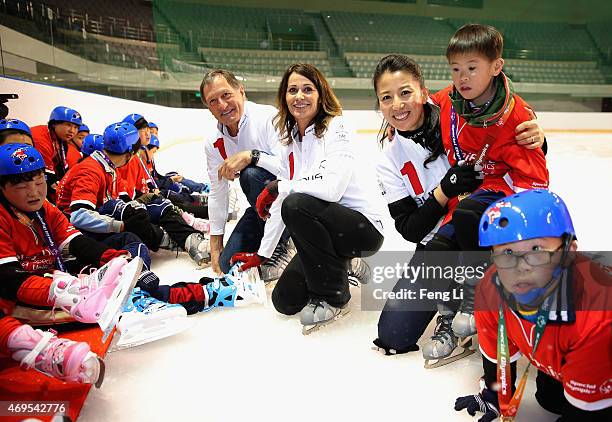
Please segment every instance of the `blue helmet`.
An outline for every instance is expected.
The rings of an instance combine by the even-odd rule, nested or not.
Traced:
[[[159,138],[156,136],[152,134],[151,137],[149,144],[147,146],[148,149],[155,147],[159,148],[160,146]]]
[[[28,125],[22,121],[17,119],[2,119],[0,122],[0,132],[8,130],[13,130],[24,133],[32,137],[31,131]]]
[[[14,175],[26,173],[37,170],[45,169],[45,164],[41,154],[32,146],[25,144],[7,144],[0,147],[0,176]]]
[[[81,115],[76,110],[63,106],[59,106],[54,108],[51,114],[49,119],[49,123],[54,122],[68,122],[73,123],[80,126],[83,124]]]
[[[158,127],[154,122],[150,122],[149,120],[148,124],[149,128],[154,129],[152,128],[157,129],[158,129]]]
[[[563,200],[557,195],[547,190],[541,189],[535,189],[521,192],[502,199],[490,205],[485,211],[481,218],[479,226],[479,245],[485,247],[543,237],[560,237],[564,235],[575,237],[575,232],[569,212]]]
[[[110,125],[106,128],[103,135],[104,149],[113,153],[122,154],[131,150],[132,146],[138,142],[139,138],[138,131],[134,125],[124,122],[118,122]]]
[[[104,139],[102,135],[96,134],[88,134],[84,139],[81,147],[81,151],[83,155],[87,156],[91,155],[94,151],[98,150],[100,151],[104,149]]]
[[[83,124],[79,126],[78,132],[85,132],[90,133],[90,130],[88,126],[84,124]]]
[[[143,115],[137,114],[129,114],[129,115],[125,117],[122,121],[122,122],[126,122],[131,124],[138,128],[140,126],[142,126],[139,128],[145,127],[143,126],[148,126],[148,122],[146,120]],[[140,124],[136,123],[141,122]]]

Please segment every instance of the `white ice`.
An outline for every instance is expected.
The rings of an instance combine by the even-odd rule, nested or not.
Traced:
[[[348,317],[309,336],[303,336],[298,318],[281,316],[271,306],[218,310],[193,316],[196,325],[187,332],[149,344],[108,354],[106,358],[106,378],[101,390],[92,389],[81,414],[80,421],[163,421],[167,420],[236,421],[407,421],[411,420],[452,421],[478,420],[453,409],[455,397],[476,393],[482,371],[480,353],[450,365],[432,370],[424,369],[420,351],[401,356],[387,357],[371,350],[379,312],[360,312],[360,290],[352,289],[351,312]],[[550,134],[548,138],[549,147],[548,160],[551,177],[551,188],[565,199],[572,212],[581,250],[606,250],[612,234],[610,188],[612,180],[612,135],[583,135]],[[157,160],[166,169],[181,169],[190,177],[202,177],[204,164],[202,144],[178,144],[160,152]],[[209,271],[196,270],[186,254],[154,253],[154,269],[166,283],[197,280]],[[556,416],[542,409],[534,399],[535,378],[532,374],[519,413],[518,421],[555,421]],[[386,221],[387,235],[384,246],[385,250],[404,250],[413,248],[396,233],[391,222]],[[371,153],[375,149],[370,136],[362,135],[364,148]],[[431,324],[424,338],[433,332]]]

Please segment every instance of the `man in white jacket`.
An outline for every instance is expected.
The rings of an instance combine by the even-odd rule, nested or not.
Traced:
[[[232,73],[226,70],[217,69],[209,72],[205,75],[200,87],[201,99],[204,104],[218,121],[218,130],[214,139],[208,139],[205,146],[208,170],[211,186],[209,197],[209,207],[211,251],[211,266],[216,273],[227,273],[230,268],[230,260],[236,252],[257,252],[264,232],[265,222],[258,217],[255,208],[257,197],[267,183],[277,178],[280,166],[279,155],[280,141],[272,121],[278,110],[271,106],[256,104],[247,100],[243,86]],[[223,243],[229,200],[229,182],[238,178],[242,189],[250,205],[236,226],[224,248]],[[266,281],[278,278],[284,267],[294,253],[294,249],[288,246],[288,239],[283,237],[274,251],[267,256],[255,255],[259,261],[254,265],[262,265],[262,278]]]

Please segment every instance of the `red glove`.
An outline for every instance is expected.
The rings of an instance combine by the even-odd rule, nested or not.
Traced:
[[[243,262],[242,266],[239,267],[239,271],[244,271],[250,268],[259,266],[267,259],[262,257],[255,253],[247,252],[238,252],[233,255],[230,261],[231,265],[237,262]]]
[[[273,202],[275,201],[278,195],[278,180],[273,181],[269,182],[259,195],[256,202],[256,207],[258,215],[261,219],[266,220],[270,215],[269,211]]]
[[[120,256],[129,256],[130,254],[129,252],[125,250],[108,249],[101,255],[100,260],[100,266],[104,265],[113,259]]]

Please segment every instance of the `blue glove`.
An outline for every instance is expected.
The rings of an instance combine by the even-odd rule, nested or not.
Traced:
[[[499,417],[500,415],[497,392],[495,392],[485,387],[479,394],[461,397],[457,398],[454,406],[455,410],[459,411],[465,409],[472,416],[474,416],[477,410],[485,414],[480,418],[478,422],[490,422]]]

